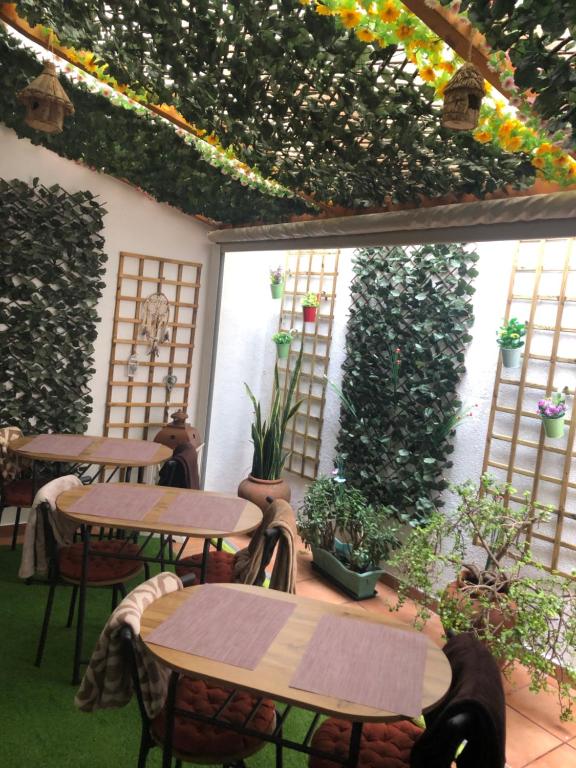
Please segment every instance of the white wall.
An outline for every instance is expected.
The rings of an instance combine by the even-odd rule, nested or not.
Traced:
[[[14,131],[0,125],[0,177],[9,180],[16,178],[29,183],[36,176],[45,186],[57,183],[69,192],[89,189],[108,212],[104,217],[104,249],[108,257],[104,279],[106,286],[98,306],[99,322],[94,356],[96,373],[91,382],[91,391],[93,398],[93,411],[88,431],[92,434],[102,434],[110,352],[119,252],[124,251],[155,256],[199,262],[203,264],[192,374],[192,382],[188,412],[190,421],[203,431],[206,406],[215,289],[218,264],[210,259],[210,245],[206,237],[209,227],[165,204],[160,204],[129,185],[104,174],[95,172],[75,162],[64,159],[44,148],[32,145],[27,139],[19,139]],[[3,523],[10,520],[6,514]]]

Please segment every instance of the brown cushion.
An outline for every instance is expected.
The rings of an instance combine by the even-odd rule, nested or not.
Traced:
[[[231,583],[233,580],[233,561],[234,555],[227,552],[215,550],[211,550],[208,556],[208,565],[205,579],[207,583]],[[183,576],[191,571],[195,573],[197,583],[200,583],[200,573],[202,558],[202,554],[197,554],[180,560],[179,564],[176,568],[176,572],[179,576]]]
[[[175,754],[190,762],[211,762],[219,764],[245,758],[258,750],[266,744],[258,739],[177,716],[175,720],[173,739],[173,749]],[[181,676],[176,695],[176,707],[207,716],[213,716],[230,695],[230,690],[218,687],[204,681]],[[257,697],[242,691],[238,691],[232,702],[226,707],[221,717],[229,722],[240,724],[244,722],[257,701]],[[270,700],[264,700],[250,723],[250,727],[265,733],[271,732],[276,725],[274,703]],[[150,723],[153,736],[158,743],[162,744],[164,740],[166,715],[164,710]]]
[[[2,499],[4,506],[23,507],[31,507],[34,499],[34,487],[31,479],[17,479],[5,484],[2,489]]]
[[[115,553],[120,552],[134,556],[139,553],[139,546],[133,543],[118,540],[91,541],[87,576],[88,582],[93,583],[105,582],[122,583],[140,572],[143,567],[141,561],[98,557],[97,552]],[[82,541],[59,549],[59,571],[64,578],[74,581],[80,581],[81,577],[83,546]]]
[[[362,730],[361,749],[358,768],[407,768],[410,764],[410,753],[415,742],[423,730],[408,720],[400,720],[392,723],[365,723]],[[347,721],[329,718],[316,731],[312,740],[312,746],[317,749],[333,753],[344,758],[348,753],[350,741],[351,723]],[[338,768],[342,765],[326,759],[310,757],[309,768]]]

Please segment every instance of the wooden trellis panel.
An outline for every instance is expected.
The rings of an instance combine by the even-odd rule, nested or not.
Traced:
[[[513,264],[506,310],[506,320],[514,316],[528,325],[521,369],[506,369],[498,362],[486,443],[483,471],[512,484],[517,490],[508,503],[521,502],[523,493],[527,490],[539,504],[554,506],[551,521],[533,530],[530,536],[534,555],[547,568],[569,576],[576,567],[576,484],[574,395],[576,387],[576,248],[573,240],[549,240],[545,241],[521,241],[518,245]],[[564,391],[567,396],[567,416],[564,436],[560,439],[546,438],[537,409],[537,401],[554,391]]]
[[[339,250],[288,251],[286,258],[286,277],[279,324],[279,330],[297,329],[300,334],[292,346],[289,359],[279,361],[281,384],[285,393],[302,340],[304,351],[298,389],[294,400],[305,397],[305,401],[287,429],[284,446],[290,453],[284,468],[306,478],[315,479],[318,473],[325,398],[334,313],[339,254]],[[321,294],[316,324],[304,323],[301,300],[308,291]]]
[[[149,439],[167,420],[170,411],[188,406],[202,264],[121,252],[119,262],[104,428],[104,435]],[[141,306],[148,296],[160,291],[169,299],[170,313],[167,331],[169,339],[160,344],[158,356],[152,359],[148,352],[148,344],[141,334]],[[138,356],[138,368],[133,378],[129,380],[127,363],[132,352]],[[168,375],[176,375],[177,381],[168,397],[165,380]]]

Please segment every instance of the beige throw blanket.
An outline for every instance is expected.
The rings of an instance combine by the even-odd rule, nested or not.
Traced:
[[[59,545],[64,546],[72,543],[77,523],[63,516],[56,508],[56,500],[61,493],[78,487],[82,485],[79,479],[71,474],[56,479],[46,484],[36,493],[26,526],[19,574],[19,578],[26,579],[32,577],[35,573],[46,574],[48,566],[46,558],[44,525],[42,515],[38,513],[37,508],[42,502],[47,502],[51,508],[49,518],[55,538]]]
[[[248,547],[237,552],[234,557],[234,581],[238,583],[254,584],[261,567],[264,548],[264,532],[269,528],[279,528],[281,533],[277,548],[275,560],[270,581],[270,588],[294,594],[296,590],[296,574],[297,570],[295,541],[296,533],[295,515],[290,505],[285,500],[275,500],[265,511],[262,522],[254,534]]]
[[[99,709],[124,707],[130,700],[133,692],[131,671],[123,652],[120,631],[123,625],[128,624],[135,636],[135,648],[139,679],[145,708],[150,719],[154,718],[161,710],[165,701],[170,670],[156,661],[139,637],[142,614],[146,607],[162,596],[182,588],[182,582],[175,574],[164,572],[135,588],[118,606],[108,620],[98,640],[87,669],[75,698],[75,705],[82,711],[90,712]]]

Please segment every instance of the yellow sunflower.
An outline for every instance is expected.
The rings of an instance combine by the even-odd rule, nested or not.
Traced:
[[[379,15],[382,21],[388,23],[392,23],[398,19],[400,12],[396,6],[393,2],[387,2],[380,12]]]
[[[509,138],[508,137],[507,141],[503,142],[503,148],[508,151],[513,152],[519,151],[522,147],[523,141],[521,137],[517,136],[513,136]]]
[[[536,157],[532,159],[532,165],[538,169],[542,169],[545,165],[545,161],[540,157]]]
[[[340,12],[340,17],[343,24],[346,28],[351,29],[358,25],[361,19],[361,13],[355,10],[344,10]]]
[[[433,68],[431,66],[427,66],[419,69],[419,74],[420,78],[426,82],[432,82],[436,79],[436,75]]]
[[[441,70],[450,74],[452,74],[455,70],[455,66],[453,62],[449,61],[441,61],[438,66]]]
[[[475,131],[473,135],[476,140],[481,143],[487,143],[491,141],[492,137],[491,133],[485,130],[481,130],[479,131]]]
[[[396,36],[397,34],[398,39],[403,41],[411,37],[414,31],[414,27],[410,24],[406,23],[401,23],[398,27],[396,31]]]
[[[356,30],[356,36],[362,41],[368,43],[372,42],[377,38],[370,30],[365,28],[360,29]]]
[[[327,16],[332,15],[332,10],[326,6],[321,4],[317,4],[315,8],[315,12],[319,15],[322,15]]]
[[[553,148],[551,144],[547,142],[543,142],[536,150],[536,154],[540,156],[541,155],[546,154],[552,151]]]

